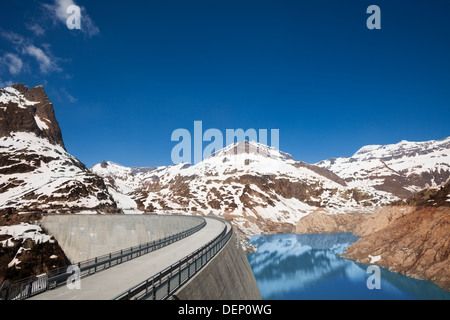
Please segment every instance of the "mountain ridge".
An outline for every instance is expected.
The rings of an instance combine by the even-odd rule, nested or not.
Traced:
[[[129,168],[121,166],[122,173],[127,172],[123,177],[99,170],[99,165],[93,166],[90,170],[112,181],[111,185],[126,184],[128,180],[134,182],[134,187],[129,183],[128,198],[137,203],[137,209],[143,212],[162,212],[167,210],[181,213],[214,214],[222,215],[236,222],[246,236],[260,232],[273,232],[275,223],[284,224],[284,230],[295,230],[296,221],[318,209],[324,209],[328,214],[341,213],[371,213],[377,206],[386,205],[406,198],[422,187],[431,185],[440,186],[450,178],[450,162],[448,157],[450,146],[447,138],[419,143],[403,141],[392,145],[374,145],[364,147],[357,151],[353,157],[335,159],[335,163],[340,163],[344,167],[336,169],[328,159],[313,165],[297,161],[289,154],[253,141],[232,144],[216,152],[196,165],[184,164],[151,168],[140,174],[133,174]],[[400,167],[405,160],[415,164],[417,170],[406,174]],[[353,179],[362,165],[367,165],[367,178]],[[436,170],[440,169],[438,176],[429,175],[421,168],[428,166]],[[442,155],[441,160],[432,161],[423,155]],[[411,159],[412,151],[419,157]],[[350,164],[357,164],[354,168]],[[363,155],[363,160],[359,159]]]
[[[450,137],[439,140],[432,140],[421,142],[411,142],[404,140],[396,144],[384,145],[375,145],[365,146],[360,149],[351,157],[332,158],[318,162],[316,165],[330,170],[346,181],[348,185],[356,187],[364,184],[369,185],[378,190],[390,192],[401,199],[406,199],[422,189],[430,187],[437,187],[446,183],[450,176]]]
[[[66,152],[61,131],[55,117],[53,106],[41,85],[30,89],[22,83],[0,90],[0,136],[2,143],[0,151],[0,172],[4,173],[0,181],[0,210],[19,205],[18,210],[36,210],[143,213],[172,212],[182,214],[214,214],[226,217],[233,221],[247,237],[257,233],[273,232],[280,227],[284,230],[293,230],[300,219],[318,209],[323,210],[329,214],[344,213],[370,213],[377,207],[407,198],[426,187],[439,187],[450,179],[450,138],[420,142],[409,142],[405,140],[393,145],[370,145],[362,147],[351,157],[334,158],[311,164],[295,160],[290,154],[253,141],[246,141],[229,145],[217,151],[199,163],[144,168],[128,167],[105,161],[88,169],[77,159]]]

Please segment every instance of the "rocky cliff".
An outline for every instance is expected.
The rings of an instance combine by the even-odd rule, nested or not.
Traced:
[[[428,280],[439,285],[443,289],[450,291],[450,240],[449,236],[450,226],[450,207],[444,207],[431,208],[427,207],[410,207],[406,208],[390,207],[381,211],[354,231],[363,237],[349,247],[343,257],[355,260],[365,264],[373,263],[397,272],[405,274],[411,277]],[[370,256],[379,258],[374,263]]]
[[[117,212],[117,205],[109,193],[102,178],[88,170],[85,165],[66,151],[62,137],[61,130],[55,116],[52,104],[41,86],[28,89],[22,83],[0,90],[0,213],[55,212],[78,212],[82,211],[99,212]]]
[[[8,136],[13,132],[25,132],[32,133],[39,138],[46,138],[50,143],[58,145],[65,149],[61,131],[54,112],[53,106],[45,92],[43,87],[39,86],[29,89],[23,84],[16,84],[0,90],[0,137]]]
[[[301,219],[297,224],[295,228],[295,233],[300,234],[330,233],[352,233],[358,224],[365,220],[366,215],[362,214],[331,214],[323,209],[318,209]]]
[[[376,264],[396,272],[402,273],[415,278],[428,280],[439,285],[443,289],[450,290],[450,240],[448,236],[450,231],[450,208],[447,204],[450,198],[449,183],[441,188],[424,190],[414,195],[405,201],[391,206],[379,207],[371,215],[345,215],[333,214],[323,211],[317,211],[301,219],[296,227],[296,233],[333,233],[348,232],[361,237],[358,241],[351,245],[342,256],[366,264]],[[407,204],[424,204],[421,206],[405,205]],[[443,204],[442,206],[434,204]]]

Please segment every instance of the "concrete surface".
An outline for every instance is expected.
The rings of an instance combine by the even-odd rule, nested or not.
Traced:
[[[230,240],[222,250],[197,274],[174,294],[174,298],[182,300],[262,300],[262,298],[252,270],[235,234],[234,234]]]
[[[120,250],[125,249],[176,234],[194,227],[202,223],[202,220],[191,216],[170,216],[148,215],[49,215],[44,217],[41,224],[48,232],[48,234],[53,235],[69,259],[74,264],[78,262],[83,261]]]
[[[222,221],[214,219],[205,218],[207,223],[204,228],[190,236],[163,248],[90,276],[81,280],[81,289],[70,289],[65,286],[39,294],[29,300],[109,300],[159,272],[194,251],[198,249],[213,239],[223,231],[226,226]],[[112,229],[111,221],[103,223],[102,219],[108,216],[99,216],[101,220],[88,220],[93,222],[97,229],[103,230],[102,224],[108,230]],[[229,251],[227,261],[226,268],[234,268],[231,264],[234,258],[229,255],[233,255],[233,250]],[[239,270],[224,272],[223,277],[227,275],[239,276]],[[87,239],[81,240],[87,246],[92,239],[89,235]],[[236,267],[238,270],[242,265],[242,257],[236,258],[239,263]],[[80,226],[83,225],[85,229],[89,225],[76,219],[72,221],[80,221]],[[180,219],[184,221],[182,217],[178,216],[170,222],[174,223],[176,219]],[[61,226],[60,230],[68,230],[68,226]],[[127,215],[122,217],[128,219],[131,217]],[[74,241],[73,235],[70,235],[71,241]],[[215,259],[217,264],[220,264],[220,260]],[[224,278],[221,281],[226,282],[229,280]],[[121,238],[116,232],[115,237]],[[247,270],[244,274],[248,277]],[[120,240],[119,244],[124,244]],[[176,228],[173,227],[174,233]]]

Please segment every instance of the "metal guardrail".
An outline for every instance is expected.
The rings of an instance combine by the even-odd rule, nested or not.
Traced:
[[[225,229],[219,235],[204,246],[158,273],[113,298],[112,300],[166,300],[198,272],[203,267],[227,244],[233,233],[233,229],[231,223],[222,219],[214,218],[225,222]]]
[[[203,217],[191,216],[203,220],[200,224],[190,229],[168,237],[136,246],[127,249],[114,252],[74,264],[79,268],[81,279],[91,275],[127,261],[131,260],[164,247],[170,244],[180,240],[202,229],[206,225],[206,221]],[[68,279],[72,274],[67,272],[67,266],[65,267],[56,269],[47,274],[32,277],[18,281],[9,285],[3,298],[5,300],[24,300],[44,292],[66,284]]]

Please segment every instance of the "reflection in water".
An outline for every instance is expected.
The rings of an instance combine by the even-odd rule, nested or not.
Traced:
[[[349,234],[323,234],[304,235],[284,234],[282,235],[256,236],[249,241],[258,248],[258,252],[248,255],[248,260],[254,272],[259,288],[264,299],[281,299],[285,300],[302,299],[450,299],[450,293],[429,282],[410,278],[400,274],[394,273],[382,268],[381,273],[381,290],[369,290],[365,284],[370,275],[366,271],[368,266],[336,256],[343,253],[347,247],[359,238]]]

